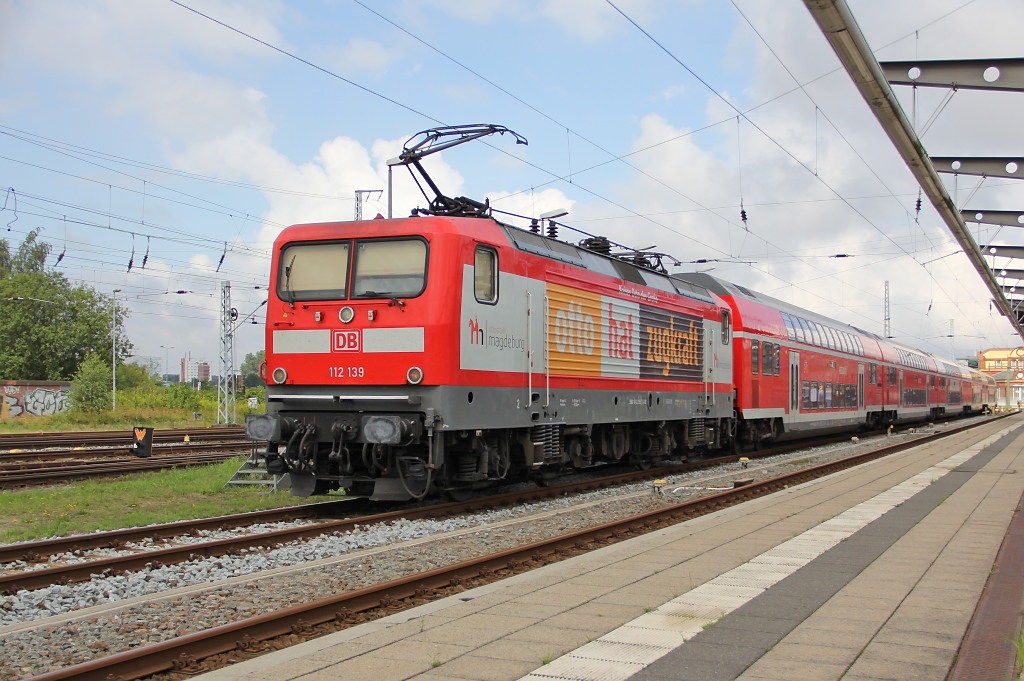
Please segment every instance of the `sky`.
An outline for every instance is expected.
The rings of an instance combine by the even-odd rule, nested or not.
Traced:
[[[0,232],[14,246],[33,228],[54,247],[49,263],[72,279],[116,296],[132,312],[125,326],[137,356],[167,359],[173,374],[182,355],[208,360],[218,374],[220,290],[226,280],[242,321],[235,335],[236,361],[264,347],[264,302],[273,240],[287,224],[353,219],[355,190],[387,189],[386,163],[416,132],[441,125],[492,123],[507,126],[530,141],[525,147],[506,136],[460,146],[429,158],[425,164],[446,195],[489,199],[494,208],[525,217],[564,207],[568,226],[638,248],[652,246],[682,263],[669,271],[704,271],[881,335],[885,280],[890,282],[891,331],[896,340],[942,355],[969,356],[984,348],[1019,344],[1008,322],[992,307],[987,290],[928,201],[916,212],[917,185],[800,0],[304,0],[0,0]],[[1019,57],[1024,4],[1011,0],[847,0],[878,60]],[[1024,100],[1015,94],[896,88],[930,155],[1022,155]],[[948,177],[961,208],[1009,210],[1024,207],[1021,182]],[[395,174],[394,216],[427,204],[406,174]],[[1024,244],[1018,230],[971,226],[978,243]],[[387,195],[372,195],[363,206],[366,216],[387,212]]]

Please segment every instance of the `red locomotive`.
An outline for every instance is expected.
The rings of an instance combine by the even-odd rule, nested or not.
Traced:
[[[614,251],[609,240],[594,236],[575,245],[557,239],[554,221],[525,230],[496,222],[487,204],[443,196],[420,166],[422,156],[486,134],[512,132],[494,125],[429,130],[411,139],[399,161],[418,170],[435,195],[423,217],[292,226],[275,241],[267,319],[268,414],[246,418],[247,436],[264,443],[268,471],[291,474],[293,493],[305,495],[341,488],[379,500],[405,500],[442,492],[451,494],[518,479],[548,480],[568,469],[624,459],[644,468],[670,457],[821,430],[851,428],[991,404],[992,385],[956,366],[705,275],[666,275],[655,253]],[[884,378],[898,373],[900,383],[882,387]]]

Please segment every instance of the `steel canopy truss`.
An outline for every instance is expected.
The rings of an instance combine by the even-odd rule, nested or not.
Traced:
[[[1011,258],[1024,258],[1024,247],[1020,246],[990,245],[980,247],[983,253],[988,256]]]
[[[980,210],[964,209],[960,211],[961,218],[966,222],[974,222],[983,224],[1009,226],[1016,227],[1024,227],[1024,211],[987,210]]]
[[[1024,157],[930,157],[931,162],[937,172],[950,174],[1015,179],[1024,179]]]
[[[1000,312],[1008,318],[1016,332],[1024,339],[1023,317],[1016,314],[1003,292],[1001,284],[987,264],[917,135],[895,96],[883,71],[844,0],[804,0],[807,7],[857,87],[925,193],[987,286]],[[978,60],[962,77],[965,84],[957,83],[957,87],[976,89],[1018,89],[1018,76],[1024,73],[1024,59],[1005,60]],[[931,62],[939,66],[937,75],[927,76],[933,69],[924,62],[897,62],[903,70],[902,76],[910,84],[952,87],[951,71],[944,71],[940,65],[958,62]],[[985,70],[993,66],[1001,71],[995,82],[987,80]],[[909,80],[909,70],[916,67],[922,71],[915,81]]]
[[[891,84],[943,88],[1024,92],[1024,59],[1020,58],[998,59],[899,61],[883,62],[879,65],[886,80]]]

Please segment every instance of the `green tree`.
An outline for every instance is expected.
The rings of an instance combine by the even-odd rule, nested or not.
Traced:
[[[45,242],[38,241],[39,229],[35,229],[28,233],[16,253],[11,254],[9,242],[5,239],[0,239],[0,277],[7,278],[15,274],[32,273],[41,273],[45,271],[45,261],[51,251],[51,245]]]
[[[255,353],[248,353],[243,360],[240,367],[240,372],[244,377],[245,387],[266,386],[265,380],[259,377],[259,366],[266,360],[266,354],[265,350],[261,350]]]
[[[110,298],[83,284],[72,284],[61,272],[45,270],[45,260],[50,251],[49,244],[37,241],[37,232],[32,231],[12,256],[7,240],[0,240],[0,336],[4,341],[0,346],[0,378],[27,380],[67,380],[75,376],[87,355],[96,354],[110,366],[112,347],[112,333],[118,333],[118,364],[132,353],[132,344],[123,332],[127,310]]]
[[[102,359],[95,355],[91,355],[83,360],[73,379],[69,396],[71,409],[84,412],[96,412],[111,406],[111,373],[110,368]]]
[[[117,366],[117,382],[118,390],[130,390],[144,388],[155,388],[162,385],[159,378],[150,373],[146,368],[133,363],[124,363]]]

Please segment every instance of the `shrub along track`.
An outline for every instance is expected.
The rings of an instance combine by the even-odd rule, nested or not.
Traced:
[[[987,423],[995,419],[986,419],[938,433],[815,466],[690,501],[670,505],[623,520],[597,526],[411,576],[344,593],[118,653],[36,676],[31,681],[135,679],[167,672],[175,678],[217,668],[273,650],[380,617],[483,584],[725,508]]]

